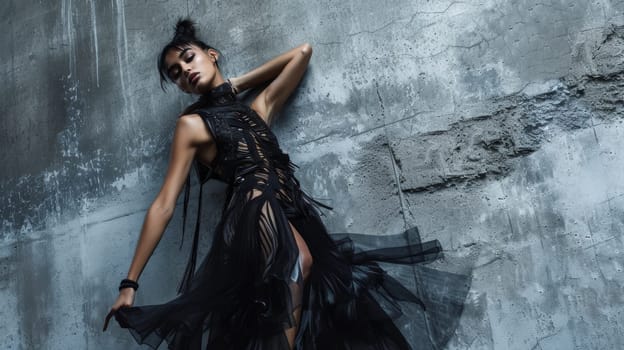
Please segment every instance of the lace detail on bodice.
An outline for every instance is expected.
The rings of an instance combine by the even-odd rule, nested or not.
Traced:
[[[289,156],[281,150],[277,139],[262,119],[250,108],[237,101],[224,105],[204,107],[196,111],[202,117],[216,142],[217,148],[217,156],[213,162],[214,168],[205,165],[199,162],[196,163],[202,175],[201,179],[202,183],[212,177],[228,183],[236,182],[236,177],[248,172],[255,166],[256,169],[263,168],[267,171],[271,168],[279,168],[287,170],[291,164]]]

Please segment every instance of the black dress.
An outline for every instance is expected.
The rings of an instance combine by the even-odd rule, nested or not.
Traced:
[[[419,349],[441,349],[452,336],[458,323],[470,282],[470,275],[444,272],[426,267],[421,264],[440,258],[442,250],[437,240],[421,242],[415,227],[395,235],[330,235],[321,219],[321,208],[333,209],[313,199],[302,190],[294,174],[296,166],[281,149],[275,136],[263,120],[250,108],[237,100],[227,81],[201,97],[197,111],[216,141],[218,153],[212,168],[195,161],[201,185],[212,177],[229,184],[220,221],[214,230],[210,251],[199,266],[195,267],[199,234],[199,217],[196,225],[191,256],[177,298],[161,305],[137,306],[119,309],[114,316],[122,327],[129,328],[138,343],[158,347],[165,339],[170,349],[289,349],[284,330],[294,325],[293,310],[300,307],[302,312],[296,339],[296,349],[411,349],[405,335],[409,336],[412,345]],[[314,259],[308,279],[303,281],[298,250],[289,222],[295,227],[305,241]],[[186,182],[184,213],[186,218],[190,181]]]

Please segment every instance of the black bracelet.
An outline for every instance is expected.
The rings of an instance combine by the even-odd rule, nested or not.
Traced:
[[[123,279],[120,284],[119,287],[120,292],[123,289],[127,288],[131,288],[135,290],[135,291],[137,290],[139,286],[137,282],[129,279]]]

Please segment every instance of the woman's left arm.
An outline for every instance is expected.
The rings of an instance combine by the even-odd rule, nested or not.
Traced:
[[[255,110],[265,121],[270,126],[272,122],[272,117],[276,114],[296,88],[304,74],[309,62],[312,52],[312,47],[307,42],[274,58],[257,68],[241,76],[229,79],[236,90],[241,91],[253,87],[270,80],[273,81],[255,98],[250,107]]]

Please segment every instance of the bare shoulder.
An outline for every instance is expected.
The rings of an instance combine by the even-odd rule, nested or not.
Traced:
[[[203,143],[212,141],[213,137],[212,136],[205,126],[204,122],[199,114],[187,114],[179,117],[176,124],[176,134],[179,134],[184,137],[189,139],[190,142],[195,144],[199,143]]]

